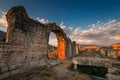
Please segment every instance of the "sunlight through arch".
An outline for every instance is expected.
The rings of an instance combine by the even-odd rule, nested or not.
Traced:
[[[49,38],[49,45],[51,45],[57,47],[58,44],[56,34],[55,34],[52,32],[51,31]]]

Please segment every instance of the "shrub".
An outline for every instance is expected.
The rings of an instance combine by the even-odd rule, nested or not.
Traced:
[[[74,69],[74,64],[71,64],[71,66],[67,68],[69,69],[69,70],[77,72],[81,74],[85,74],[97,76],[101,77],[105,77],[105,74],[107,74],[107,70],[108,70],[106,67],[102,67],[92,66],[81,65],[77,65],[77,70]]]

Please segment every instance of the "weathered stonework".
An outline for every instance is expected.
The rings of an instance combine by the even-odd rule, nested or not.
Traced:
[[[51,32],[55,33],[57,37],[58,41],[57,51],[57,55],[59,59],[63,59],[71,57],[76,54],[76,43],[71,41],[66,35],[62,29],[54,23],[50,23],[42,24],[37,21],[33,20],[34,19],[29,18],[24,8],[25,7],[19,6],[18,7],[14,7],[9,10],[6,16],[7,17],[8,27],[6,35],[6,39],[5,43],[1,44],[0,45],[0,78],[6,77],[11,75],[24,72],[30,69],[41,67],[42,67],[48,64],[48,53],[49,43],[48,45],[49,40],[49,36]]]
[[[101,67],[99,66],[104,67],[111,67],[112,65],[110,61],[110,59],[96,58],[98,57],[94,58],[96,57],[74,57],[73,60],[73,64],[78,65],[83,65],[92,66],[96,66]]]
[[[118,57],[118,53],[119,51],[117,46],[117,50],[115,46],[115,49],[111,47],[100,47],[100,48],[96,46],[82,46],[84,47],[80,47],[80,55],[81,53],[84,54],[88,54],[88,56],[91,56],[89,54],[93,54],[94,57],[96,55],[97,57],[97,55],[104,58],[110,58],[117,59]],[[95,55],[94,56],[94,54],[95,54]]]
[[[112,44],[111,47],[113,49],[118,51],[117,56],[120,57],[120,43],[114,43],[116,44]]]
[[[100,49],[100,55],[104,57],[107,57],[117,59],[119,57],[117,55],[118,51],[114,49],[107,47],[103,47],[101,48]]]
[[[81,47],[82,52],[83,51],[86,50],[90,51],[94,50],[95,51],[99,51],[100,48],[98,46],[92,45],[88,45]]]

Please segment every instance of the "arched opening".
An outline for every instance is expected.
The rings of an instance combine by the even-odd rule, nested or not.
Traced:
[[[48,57],[52,59],[56,59],[57,57],[57,52],[56,54],[57,48],[58,43],[57,38],[55,34],[56,33],[51,32],[49,36],[49,47],[48,51],[49,49],[48,53]]]
[[[48,52],[48,56],[51,59],[57,58],[57,59],[62,59],[62,60],[65,59],[65,47],[66,47],[66,43],[64,37],[63,36],[61,33],[59,33],[59,31],[53,31],[53,32],[51,32],[50,36],[49,36],[49,43],[51,45],[52,44],[53,46],[56,46],[56,48],[50,52]],[[55,39],[55,38],[57,38]],[[57,40],[56,40],[57,39]]]

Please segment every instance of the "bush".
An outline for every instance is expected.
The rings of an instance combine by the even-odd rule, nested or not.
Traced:
[[[92,75],[96,76],[105,77],[105,75],[107,72],[107,68],[105,67],[101,67],[91,66],[87,66],[83,65],[85,66],[81,65],[76,66],[78,67],[78,70],[77,70],[79,73]]]
[[[105,77],[105,74],[107,74],[108,68],[104,67],[91,66],[81,65],[77,65],[77,70],[74,69],[74,64],[71,64],[71,66],[67,68],[69,69],[69,70],[77,72],[81,74],[85,74],[97,76],[106,78]]]

